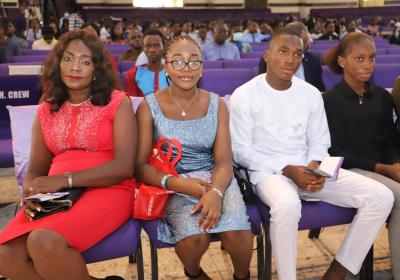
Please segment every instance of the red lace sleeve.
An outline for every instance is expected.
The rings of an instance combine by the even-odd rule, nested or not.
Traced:
[[[111,100],[107,106],[109,111],[109,113],[108,117],[111,119],[113,119],[124,97],[127,96],[125,92],[124,91],[114,90],[112,93]]]

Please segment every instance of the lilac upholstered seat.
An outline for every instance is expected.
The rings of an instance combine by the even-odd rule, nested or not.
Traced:
[[[222,69],[223,67],[223,61],[221,60],[211,61],[205,60],[201,63],[203,64],[203,69]]]
[[[207,69],[203,70],[203,74],[200,80],[200,87],[209,91],[215,92],[221,96],[232,93],[236,88],[248,81],[254,76],[252,69],[229,69],[225,68],[223,69]]]
[[[322,77],[323,75],[323,80],[326,87],[326,89],[330,89],[342,79],[342,76],[334,73],[325,65],[323,65],[322,68],[323,72]]]
[[[242,59],[256,58],[260,58],[263,57],[264,51],[253,51],[249,53],[242,53],[241,56]]]
[[[224,68],[244,68],[251,69],[254,67],[258,67],[258,65],[259,61],[262,56],[259,58],[240,59],[238,60],[224,60],[223,62]]]
[[[23,56],[42,55],[49,55],[47,54],[51,51],[49,50],[38,50],[26,49],[22,49],[21,51],[21,55]]]
[[[390,54],[392,55],[386,54],[388,55],[377,55],[376,58],[376,63],[379,64],[400,64],[400,54],[396,55],[397,54]]]
[[[14,166],[13,154],[9,151],[12,151],[12,140],[10,139],[0,139],[0,168],[9,167],[10,167]]]
[[[121,61],[123,62],[118,62],[118,69],[120,73],[121,73],[125,72],[129,70],[133,67],[135,66],[135,62],[133,61]]]
[[[393,54],[400,55],[400,47],[398,46],[394,47],[388,47],[386,48],[386,52],[388,55]]]
[[[129,219],[126,223],[94,246],[83,253],[84,258],[86,263],[91,263],[136,254],[137,259],[138,279],[144,279],[143,272],[143,263],[141,249],[140,238],[141,224],[139,220]],[[27,170],[29,158],[31,142],[32,126],[33,120],[39,105],[8,107],[11,121],[13,149],[13,154],[15,162],[15,170],[18,183],[20,196],[22,197],[22,180]],[[1,140],[0,147],[1,149]]]
[[[43,62],[46,60],[47,56],[48,55],[25,55],[21,56],[13,56],[12,58],[12,62],[16,63],[25,62],[23,63],[30,62]]]
[[[400,75],[400,64],[377,64],[375,68],[375,70],[371,78],[372,81],[377,85],[386,88],[392,88],[395,78]]]

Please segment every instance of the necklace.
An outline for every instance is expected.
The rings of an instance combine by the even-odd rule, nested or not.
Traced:
[[[194,96],[184,108],[180,105],[174,97],[171,90],[171,87],[168,87],[168,90],[169,94],[174,102],[181,111],[181,116],[184,117],[187,115],[186,111],[193,103],[197,97],[198,91],[197,87],[196,89],[196,92]]]
[[[79,103],[72,103],[67,99],[66,101],[69,105],[74,106],[79,106],[86,102],[88,100],[92,98],[90,97],[88,98],[87,98],[81,102]]]
[[[363,95],[365,94],[359,94],[358,97],[358,102],[361,106],[363,103]]]

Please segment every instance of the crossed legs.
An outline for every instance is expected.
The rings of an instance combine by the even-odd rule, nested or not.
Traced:
[[[4,244],[0,245],[0,273],[6,277],[14,280],[25,279],[35,280],[46,279],[61,279],[59,280],[67,279],[86,280],[90,279],[85,263],[80,253],[70,247],[65,239],[56,232],[46,229],[37,229],[28,234],[19,237]]]

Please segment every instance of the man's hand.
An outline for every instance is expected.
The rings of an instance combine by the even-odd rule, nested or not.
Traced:
[[[322,189],[325,183],[325,178],[321,176],[316,175],[306,171],[303,166],[299,166],[289,165],[282,170],[284,175],[293,180],[293,181],[296,185],[302,189],[310,192],[314,192],[319,190]]]

